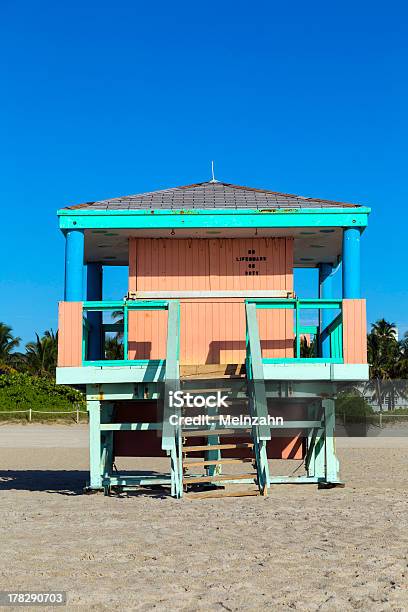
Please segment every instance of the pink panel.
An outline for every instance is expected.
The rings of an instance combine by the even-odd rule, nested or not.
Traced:
[[[136,288],[140,291],[202,290],[209,290],[208,249],[208,240],[151,239],[134,239],[130,241],[138,244],[130,250],[130,256],[135,256],[137,251],[136,266],[133,262],[129,262],[129,269],[133,271],[132,282],[136,281]]]
[[[59,309],[58,349],[58,367],[66,367],[73,366],[80,367],[82,364],[82,302],[59,302]]]
[[[282,445],[282,449],[279,449],[280,453],[277,458],[286,459],[290,459],[301,460],[304,456],[304,449],[305,441],[301,434],[297,434],[292,438],[274,438],[272,444],[270,444],[270,448],[272,452],[272,456],[268,451],[268,457],[271,458],[275,455],[277,450],[278,442],[281,441]]]
[[[293,311],[281,309],[265,310],[258,309],[257,313],[262,352],[263,358],[274,358],[293,357],[293,325],[287,325],[287,321],[293,320]]]
[[[345,299],[343,302],[343,341],[344,363],[367,363],[366,316],[366,300],[362,299]]]
[[[137,240],[134,238],[130,238],[129,241],[129,291],[136,291],[136,272],[137,250]]]
[[[164,359],[166,352],[167,330],[167,313],[164,311],[129,311],[128,320],[128,359]]]
[[[293,240],[284,238],[252,238],[248,239],[130,239],[129,286],[131,290],[147,291],[196,290],[260,290],[264,289],[293,290]],[[245,358],[245,311],[242,299],[185,299],[181,305],[181,363],[187,365],[219,363],[242,363]],[[167,319],[162,312],[139,313],[131,312],[129,318],[129,358],[163,358],[165,353]],[[259,320],[264,357],[281,357],[293,355],[293,314],[289,311],[260,311]]]

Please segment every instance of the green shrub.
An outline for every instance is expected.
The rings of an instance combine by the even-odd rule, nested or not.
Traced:
[[[339,417],[345,417],[346,422],[354,423],[363,421],[367,422],[372,420],[374,413],[372,408],[362,396],[355,394],[343,394],[345,395],[340,395],[336,401],[336,412]]]
[[[28,410],[44,412],[72,411],[76,409],[85,410],[86,406],[84,395],[80,391],[64,386],[56,385],[52,379],[44,377],[33,376],[26,373],[10,372],[0,374],[0,419],[27,419],[27,414],[12,414],[12,410]],[[72,415],[42,415],[33,413],[33,420],[48,420],[58,418],[64,418],[73,419]],[[3,414],[7,411],[11,414]]]

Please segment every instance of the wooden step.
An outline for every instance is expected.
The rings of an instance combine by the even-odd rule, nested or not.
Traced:
[[[247,429],[216,429],[210,430],[212,429],[198,430],[187,430],[182,432],[182,436],[187,438],[188,437],[201,437],[214,435],[223,436],[232,435],[236,435],[236,436],[241,434],[250,432],[252,430],[249,428]]]
[[[253,458],[243,458],[237,459],[232,458],[228,459],[208,460],[201,461],[191,460],[183,460],[183,466],[188,467],[201,467],[213,465],[223,464],[246,463],[250,463],[256,460]]]
[[[187,446],[183,446],[183,452],[194,452],[201,451],[220,450],[224,450],[244,448],[253,448],[254,444],[249,442],[244,442],[242,443],[230,443],[215,445],[207,445]]]
[[[260,496],[259,490],[251,490],[247,491],[243,490],[239,491],[229,491],[223,490],[219,491],[213,490],[214,491],[200,492],[196,492],[184,493],[183,497],[190,500],[197,499],[213,498],[234,497],[256,496]]]
[[[183,477],[183,484],[213,483],[224,481],[231,481],[235,480],[248,479],[255,480],[258,476],[254,473],[250,474],[235,474],[223,475],[192,477]]]

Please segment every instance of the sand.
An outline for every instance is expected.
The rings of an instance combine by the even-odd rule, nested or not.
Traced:
[[[274,486],[268,499],[257,497],[179,501],[160,495],[126,495],[108,498],[101,494],[83,495],[81,491],[87,476],[86,428],[82,426],[33,425],[24,427],[1,425],[0,430],[0,511],[1,515],[0,590],[67,590],[68,609],[171,610],[368,610],[408,610],[408,445],[406,441],[385,444],[375,439],[365,447],[357,441],[339,440],[339,452],[346,489],[319,490],[314,486]],[[160,469],[163,461],[155,460],[152,469]],[[286,472],[294,467],[293,462],[286,462]]]

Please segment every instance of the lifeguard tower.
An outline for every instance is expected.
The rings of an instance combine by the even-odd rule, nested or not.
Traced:
[[[369,207],[239,186],[213,181],[71,206],[58,211],[60,228],[66,239],[65,274],[65,296],[59,307],[59,346],[57,382],[85,390],[89,415],[90,475],[88,490],[130,489],[160,484],[178,499],[186,493],[204,496],[267,494],[271,484],[312,483],[327,487],[341,484],[334,443],[336,389],[339,382],[367,380],[365,300],[360,295],[360,238],[368,222]],[[171,392],[182,389],[207,394],[216,389],[228,390],[239,411],[246,411],[253,422],[230,428],[221,426],[221,410],[210,411],[210,424],[186,426],[172,418]],[[168,469],[161,474],[116,472],[115,459],[122,457],[168,456]],[[117,265],[128,266],[129,289],[124,299],[103,301],[103,268]],[[298,295],[294,286],[294,268],[318,268],[315,297]],[[304,459],[304,473],[289,477],[271,473],[269,459]],[[105,358],[105,336],[114,333],[123,339],[123,352],[116,361]],[[342,275],[341,294],[333,293],[335,274]],[[269,424],[268,415],[281,415],[285,424]],[[251,473],[236,467],[252,466]],[[243,485],[254,484],[253,491]]]

